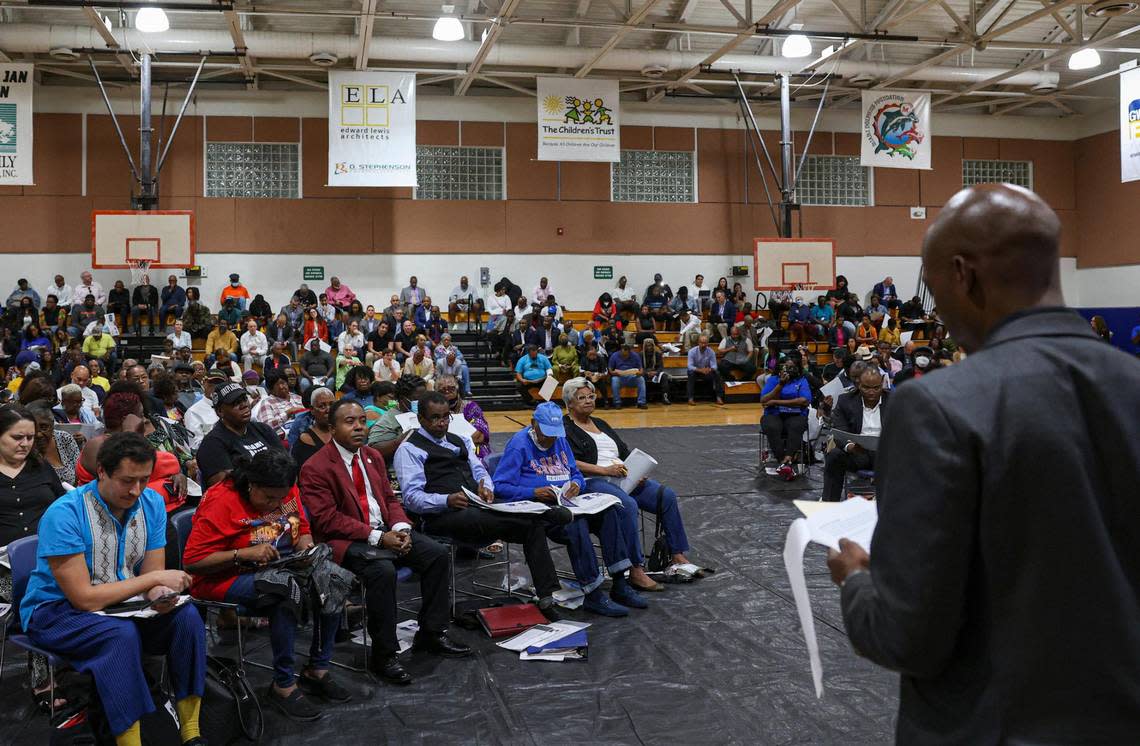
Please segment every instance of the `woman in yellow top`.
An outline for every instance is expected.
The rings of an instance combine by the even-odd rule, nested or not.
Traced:
[[[577,350],[570,344],[568,335],[564,333],[559,335],[559,343],[552,352],[550,359],[553,370],[553,375],[558,382],[562,383],[579,375],[579,360]]]
[[[896,319],[892,318],[887,320],[887,325],[880,330],[879,335],[879,340],[889,342],[893,350],[901,345],[901,333]]]

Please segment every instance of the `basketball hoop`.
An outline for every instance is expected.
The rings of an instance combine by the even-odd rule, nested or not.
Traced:
[[[141,284],[144,276],[148,276],[149,279],[148,273],[152,263],[151,259],[128,259],[127,262],[131,275],[132,286],[137,286]]]

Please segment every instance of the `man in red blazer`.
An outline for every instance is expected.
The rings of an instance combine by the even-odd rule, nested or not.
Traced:
[[[304,463],[300,479],[301,498],[310,512],[310,521],[315,538],[331,546],[336,561],[359,577],[365,586],[369,634],[374,642],[368,666],[373,673],[389,683],[404,685],[411,683],[411,676],[399,662],[396,632],[396,567],[408,566],[419,574],[423,599],[413,648],[448,657],[470,656],[472,649],[448,638],[450,558],[445,546],[413,530],[403,509],[391,490],[382,454],[365,445],[368,426],[363,407],[353,400],[342,399],[334,403],[329,412],[332,440]]]

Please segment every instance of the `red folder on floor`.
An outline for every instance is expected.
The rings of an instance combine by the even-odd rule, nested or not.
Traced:
[[[479,609],[476,613],[481,624],[490,637],[494,639],[515,635],[538,624],[544,624],[549,622],[535,604],[514,604],[505,606]]]

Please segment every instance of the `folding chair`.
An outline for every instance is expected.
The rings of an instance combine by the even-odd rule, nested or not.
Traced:
[[[19,608],[31,574],[35,567],[37,559],[38,536],[31,536],[18,539],[6,546],[12,574],[12,604],[11,617],[3,628],[3,637],[0,641],[0,676],[2,676],[4,660],[3,649],[4,643],[9,642],[28,652],[44,656],[48,660],[49,678],[49,707],[51,715],[55,716],[55,669],[67,666],[66,662],[54,654],[35,645],[22,630],[19,620]]]

